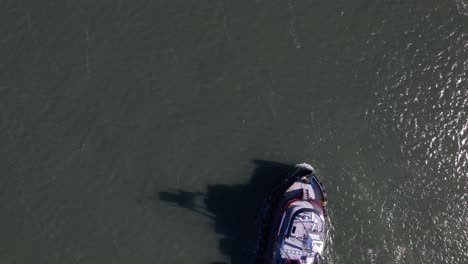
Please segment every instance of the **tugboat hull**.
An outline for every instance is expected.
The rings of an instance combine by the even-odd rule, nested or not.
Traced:
[[[269,225],[269,232],[265,237],[263,254],[259,259],[259,263],[278,264],[287,263],[310,264],[320,263],[328,233],[327,202],[327,195],[312,166],[304,163],[295,166],[295,170],[291,173],[289,178],[278,191],[273,200],[274,204],[270,210]]]

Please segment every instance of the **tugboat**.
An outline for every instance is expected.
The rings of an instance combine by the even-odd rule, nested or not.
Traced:
[[[258,262],[268,264],[317,264],[322,263],[322,256],[327,239],[328,231],[327,200],[327,194],[322,184],[318,179],[314,169],[310,164],[303,163],[295,166],[294,170],[286,181],[275,195],[274,204],[270,211],[268,229],[262,252],[263,256],[259,257]]]

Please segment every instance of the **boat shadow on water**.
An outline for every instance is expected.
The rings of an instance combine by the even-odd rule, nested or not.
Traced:
[[[257,247],[260,237],[260,231],[264,225],[261,220],[264,218],[265,211],[264,207],[268,204],[268,200],[273,192],[285,179],[293,167],[292,165],[270,161],[260,160],[254,160],[255,168],[249,182],[245,184],[231,186],[218,184],[208,186],[206,193],[196,192],[191,192],[183,190],[175,190],[159,192],[159,199],[164,202],[195,212],[199,214],[213,219],[215,226],[215,232],[222,237],[219,243],[219,251],[228,258],[230,263],[237,264],[254,263],[256,255]],[[203,197],[204,206],[199,206],[196,202],[199,197]],[[225,262],[213,262],[213,264],[220,264]]]

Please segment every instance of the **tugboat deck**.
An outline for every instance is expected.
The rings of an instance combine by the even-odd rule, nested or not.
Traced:
[[[284,225],[279,235],[283,235],[284,237],[283,243],[279,248],[282,258],[287,259],[299,259],[314,256],[314,254],[323,250],[324,233],[324,218],[320,217],[319,208],[308,202],[304,201],[299,201],[291,204],[285,218],[291,218],[294,220],[288,225]]]
[[[276,191],[276,195],[272,196],[271,205],[266,216],[267,224],[262,231],[267,232],[260,242],[258,258],[258,263],[273,264],[298,263],[303,264],[316,264],[321,263],[321,256],[324,250],[328,232],[327,205],[327,196],[323,186],[318,179],[314,170],[309,164],[297,164],[295,169],[285,181]]]

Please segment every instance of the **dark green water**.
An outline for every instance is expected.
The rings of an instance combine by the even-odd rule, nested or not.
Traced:
[[[279,183],[292,164],[307,161],[318,170],[329,194],[332,228],[326,256],[327,263],[468,263],[468,184],[468,9],[465,1],[365,1],[361,0],[313,1],[284,0],[280,1],[0,1],[0,263],[248,263],[254,254],[258,228],[265,197]]]

